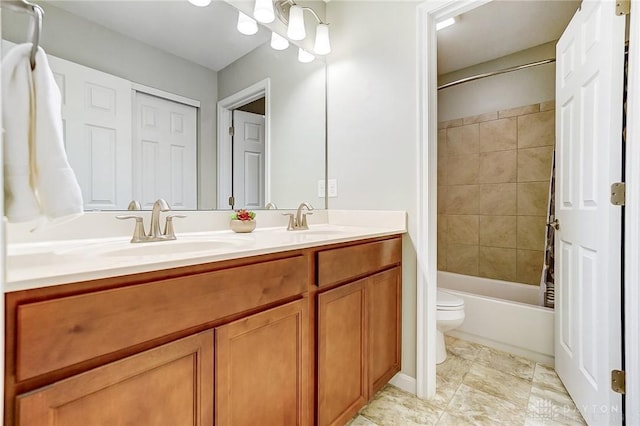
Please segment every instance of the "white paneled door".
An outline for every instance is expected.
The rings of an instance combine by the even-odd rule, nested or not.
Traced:
[[[557,44],[556,59],[556,153],[557,157],[556,212],[560,227],[556,235],[556,305],[555,350],[556,370],[586,421],[591,425],[621,425],[622,413],[622,397],[610,388],[610,371],[621,368],[622,358],[621,326],[621,208],[610,204],[610,184],[621,180],[622,150],[622,112],[625,18],[615,15],[615,2],[585,0]]]
[[[233,110],[233,186],[234,208],[260,209],[264,207],[265,199],[265,119],[263,115]]]
[[[69,162],[75,173],[82,191],[85,210],[104,210],[125,209],[132,197],[131,184],[131,83],[127,80],[70,62],[56,57],[48,56],[51,68],[62,95],[62,115],[65,140],[65,148]]]
[[[143,209],[151,208],[155,200],[162,198],[168,202],[172,209],[197,210],[197,165],[196,156],[197,134],[197,109],[191,106],[135,91],[134,96],[133,145],[133,198],[140,201]]]

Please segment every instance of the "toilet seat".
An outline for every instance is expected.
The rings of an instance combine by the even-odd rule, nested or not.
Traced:
[[[444,291],[438,290],[437,293],[437,310],[443,311],[447,311],[464,310],[464,300],[450,293]]]

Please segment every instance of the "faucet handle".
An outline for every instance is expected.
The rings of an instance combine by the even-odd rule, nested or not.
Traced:
[[[291,231],[295,229],[294,213],[282,213],[283,216],[289,216],[288,224],[287,229],[289,231]]]
[[[313,215],[313,213],[312,212],[302,213],[302,223],[300,224],[302,229],[308,229],[307,215]]]
[[[134,230],[131,242],[135,243],[143,241],[147,237],[144,230],[143,217],[135,215],[119,215],[115,218],[121,220],[131,219],[135,219],[136,221]]]
[[[166,238],[167,239],[176,239],[173,223],[173,218],[185,218],[188,216],[180,214],[176,214],[174,215],[168,215],[165,220],[165,226],[163,234]]]

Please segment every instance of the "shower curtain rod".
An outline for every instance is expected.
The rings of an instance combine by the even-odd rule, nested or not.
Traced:
[[[457,80],[438,86],[438,90],[447,88],[461,84],[477,80],[483,78],[528,68],[541,65],[552,63],[556,61],[555,57],[522,65],[512,67],[496,71],[484,73],[469,77],[464,78]]]

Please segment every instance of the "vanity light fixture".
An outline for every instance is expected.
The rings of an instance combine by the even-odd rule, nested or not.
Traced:
[[[270,46],[275,50],[284,50],[288,48],[289,46],[289,41],[275,32],[272,32],[272,34]]]
[[[275,19],[275,15],[272,0],[256,0],[253,13],[254,17],[258,22],[265,23],[272,23]]]
[[[239,11],[238,16],[237,28],[240,33],[247,35],[253,35],[257,33],[258,29],[256,21],[245,14]]]
[[[331,52],[329,33],[329,28],[327,23],[323,22],[315,11],[309,7],[303,7],[296,4],[294,0],[276,0],[275,5],[275,9],[276,15],[283,23],[287,25],[287,35],[290,40],[303,40],[306,36],[306,30],[304,24],[304,19],[303,12],[306,11],[312,14],[318,23],[316,27],[316,31],[314,49],[314,53],[321,55],[325,55]]]
[[[458,21],[458,17],[450,17],[452,18],[448,18],[436,23],[436,31],[440,31],[440,30],[448,27],[454,24]]]
[[[190,3],[196,6],[200,7],[204,7],[208,6],[211,2],[211,0],[188,0]]]
[[[312,54],[301,48],[299,48],[298,55],[298,61],[302,63],[308,63],[312,62],[315,58],[316,57]]]

